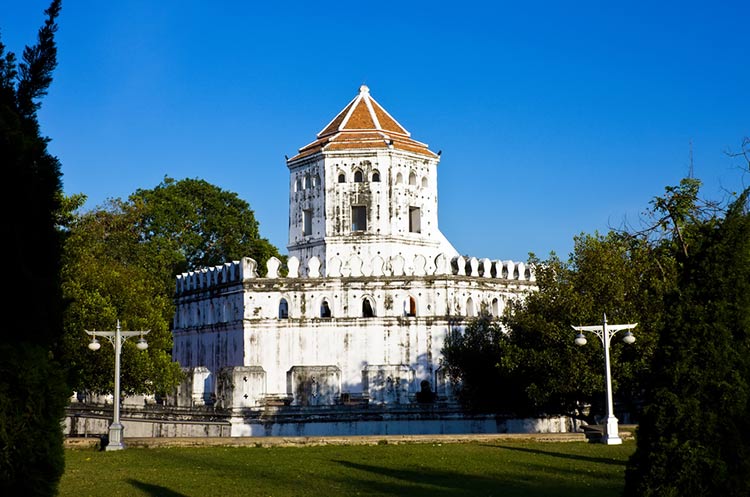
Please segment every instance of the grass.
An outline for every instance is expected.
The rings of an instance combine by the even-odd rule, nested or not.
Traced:
[[[60,485],[60,496],[90,497],[149,496],[153,497],[312,496],[408,496],[412,497],[483,496],[607,497],[620,495],[623,487],[625,463],[636,447],[633,441],[628,441],[619,447],[579,442],[526,442],[508,441],[499,443],[411,444],[362,446],[254,447],[228,448],[221,447],[128,449],[123,451],[66,450],[66,470]]]

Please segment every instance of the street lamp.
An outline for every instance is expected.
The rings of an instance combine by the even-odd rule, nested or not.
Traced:
[[[140,336],[136,343],[136,347],[140,350],[145,350],[149,347],[143,335],[149,334],[150,330],[140,331],[121,331],[120,322],[118,319],[115,331],[93,331],[83,330],[88,334],[92,336],[92,340],[87,347],[93,351],[97,351],[101,345],[96,337],[105,337],[113,346],[115,354],[114,391],[114,418],[112,423],[109,428],[109,437],[108,444],[105,448],[106,451],[121,450],[125,448],[122,438],[123,426],[120,422],[120,360],[122,343],[130,337],[136,336]]]
[[[627,344],[634,344],[635,338],[629,330],[636,327],[637,324],[608,325],[605,313],[602,325],[586,326],[573,326],[573,328],[579,332],[575,339],[575,344],[579,346],[585,345],[588,342],[582,332],[587,331],[595,333],[602,342],[604,350],[605,362],[606,388],[606,402],[607,416],[604,435],[603,433],[603,443],[610,445],[622,444],[622,441],[618,433],[618,421],[613,412],[613,401],[610,364],[610,354],[609,350],[612,336],[622,330],[628,330],[622,340]]]

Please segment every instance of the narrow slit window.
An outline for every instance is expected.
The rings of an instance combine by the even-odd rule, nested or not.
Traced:
[[[421,212],[419,207],[409,207],[409,232],[416,233],[421,233]]]
[[[361,231],[367,231],[367,215],[365,206],[352,206],[351,214],[352,214],[352,232]]]
[[[282,298],[279,305],[279,316],[278,314],[279,319],[288,319],[288,303],[286,299]]]
[[[374,312],[371,304],[369,299],[365,298],[362,302],[362,317],[367,318],[375,317],[374,316]]]
[[[323,318],[330,318],[331,316],[331,310],[327,301],[323,300],[321,304],[320,313],[320,317]]]
[[[409,296],[404,302],[404,315],[408,317],[415,317],[417,313],[416,305],[416,301],[414,297]]]
[[[312,209],[303,209],[303,236],[310,236],[312,233]]]

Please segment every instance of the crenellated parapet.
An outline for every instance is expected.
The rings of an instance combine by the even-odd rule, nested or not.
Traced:
[[[222,285],[237,283],[254,278],[258,276],[256,269],[257,265],[256,261],[251,258],[243,258],[242,260],[230,262],[220,265],[183,273],[176,277],[176,294],[180,294]]]
[[[408,278],[454,276],[480,279],[503,280],[509,282],[525,282],[533,285],[536,280],[533,268],[523,262],[459,256],[448,259],[443,253],[431,260],[419,254],[407,262],[401,255],[385,258],[378,256],[366,261],[355,255],[347,258],[331,257],[325,266],[318,257],[311,257],[302,264],[300,260],[293,256],[288,259],[285,268],[280,260],[273,257],[266,262],[267,272],[265,278],[260,278],[257,271],[257,262],[248,257],[221,265],[183,273],[176,278],[176,295],[181,295],[220,286],[229,286],[257,279],[271,280],[278,279],[357,278]],[[282,275],[282,268],[286,270],[286,274]]]

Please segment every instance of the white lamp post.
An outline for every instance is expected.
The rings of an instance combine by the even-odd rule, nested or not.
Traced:
[[[588,342],[582,332],[587,331],[595,333],[602,342],[604,350],[605,360],[606,390],[606,402],[607,416],[604,435],[603,433],[603,443],[610,445],[622,444],[622,440],[619,436],[618,429],[618,421],[613,412],[613,400],[610,363],[610,354],[609,350],[612,336],[621,330],[628,330],[635,328],[637,324],[608,325],[605,313],[602,325],[588,326],[573,326],[573,328],[579,332],[575,339],[576,346],[583,346]],[[636,339],[629,330],[622,340],[627,344],[632,344]]]
[[[141,336],[135,346],[140,350],[145,350],[149,347],[143,335],[149,334],[150,330],[140,331],[121,331],[119,319],[115,331],[91,331],[85,330],[87,334],[92,335],[92,340],[88,346],[91,350],[95,351],[99,349],[101,345],[96,338],[98,336],[107,338],[114,347],[115,356],[114,389],[114,417],[109,429],[109,439],[108,444],[105,448],[106,451],[121,450],[125,448],[122,438],[123,426],[120,422],[120,360],[122,343],[130,337],[137,336]]]

